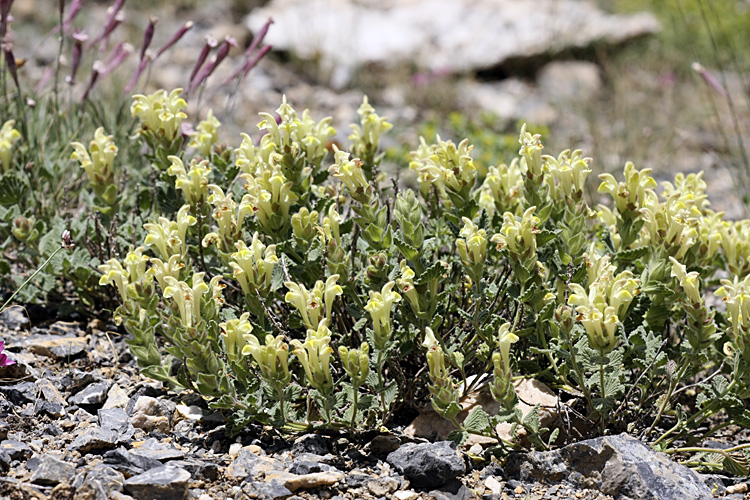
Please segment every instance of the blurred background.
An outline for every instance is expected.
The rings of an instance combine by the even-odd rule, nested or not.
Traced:
[[[64,87],[69,100],[81,99],[96,60],[107,62],[120,44],[129,44],[127,57],[92,89],[97,99],[123,100],[125,87],[143,59],[144,32],[155,26],[146,57],[153,57],[188,20],[194,23],[175,45],[147,65],[130,93],[188,87],[197,55],[208,45],[212,57],[230,36],[229,55],[189,98],[191,120],[197,123],[211,108],[222,123],[221,138],[236,148],[241,131],[257,137],[258,112],[276,110],[284,94],[299,113],[307,107],[315,119],[330,115],[343,143],[363,95],[396,126],[388,141],[388,168],[408,182],[408,151],[416,146],[419,135],[459,140],[467,136],[475,145],[474,156],[480,168],[511,160],[518,153],[517,134],[522,122],[544,137],[545,151],[554,155],[567,148],[580,149],[591,158],[594,173],[620,172],[626,160],[653,169],[658,180],[670,179],[676,171],[705,173],[712,205],[732,218],[745,216],[750,194],[750,165],[746,148],[750,119],[750,0],[235,0],[63,2],[63,21],[78,8],[65,30],[61,48],[59,34],[50,34],[60,22],[59,2],[52,0],[18,0],[13,3],[10,39],[21,77],[40,92],[55,84],[50,72],[59,56],[62,76],[71,68],[76,32],[88,35],[76,84]],[[270,18],[274,20],[261,44],[273,46],[245,77],[226,82],[248,58],[246,51]],[[108,25],[114,3],[120,19],[103,43],[99,35]]]

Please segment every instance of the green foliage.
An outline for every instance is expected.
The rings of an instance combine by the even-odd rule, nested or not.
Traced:
[[[399,190],[379,178],[378,140],[391,126],[364,100],[348,151],[324,148],[334,129],[283,102],[275,116],[262,113],[260,142],[246,135],[233,154],[205,159],[192,150],[175,150],[171,139],[156,136],[142,124],[150,119],[163,128],[150,104],[141,110],[140,135],[159,170],[165,193],[174,188],[173,213],[157,214],[144,227],[146,237],[121,260],[111,259],[101,265],[101,283],[114,286],[122,303],[115,314],[133,336],[129,343],[143,373],[179,389],[196,390],[228,414],[233,432],[253,421],[295,431],[314,428],[349,429],[354,432],[386,424],[407,400],[431,400],[432,408],[457,426],[452,438],[461,443],[471,433],[495,437],[497,424],[509,421],[533,447],[548,448],[561,438],[560,430],[544,427],[539,406],[523,416],[513,382],[517,377],[536,378],[579,397],[573,408],[582,420],[579,432],[595,436],[622,427],[650,436],[661,449],[696,438],[695,429],[722,410],[746,423],[741,398],[747,393],[750,316],[743,312],[750,285],[744,274],[721,284],[727,307],[726,319],[706,305],[701,286],[712,286],[729,265],[742,270],[750,249],[746,234],[750,221],[731,224],[709,209],[701,175],[677,176],[657,194],[651,172],[626,165],[622,182],[604,174],[599,189],[609,203],[592,208],[583,195],[590,163],[578,150],[544,157],[540,137],[521,129],[519,158],[479,179],[469,142],[423,141],[411,155],[410,167],[418,172],[419,192]],[[489,392],[501,408],[493,415],[477,407],[461,418],[463,396],[478,388]],[[179,93],[149,98],[177,104]],[[660,422],[676,420],[678,424],[660,436]],[[685,388],[691,384],[698,399],[685,401]],[[519,447],[516,438],[501,445]],[[713,367],[713,376],[699,383]]]

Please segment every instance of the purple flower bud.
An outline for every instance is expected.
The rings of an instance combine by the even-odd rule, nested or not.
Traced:
[[[202,50],[190,75],[188,88],[192,88],[192,84],[198,72],[203,65],[211,49],[215,48],[218,44],[218,41],[213,37],[207,34],[205,38],[206,42]]]
[[[108,44],[109,38],[112,33],[125,19],[124,13],[119,12],[106,24],[102,33],[93,44],[99,43],[100,51],[104,50]]]
[[[245,53],[245,57],[249,58],[256,48],[259,47],[267,33],[270,25],[274,23],[273,19],[269,18],[265,25],[261,29],[256,35],[248,48]]]
[[[193,25],[193,21],[187,21],[157,53],[154,59],[156,59],[160,56],[167,50],[181,39],[185,34],[185,33],[191,29]]]
[[[130,93],[137,82],[138,79],[148,64],[152,60],[148,53],[141,61],[135,73],[129,82],[124,89],[125,93]]]
[[[15,83],[17,88],[20,89],[17,71],[16,61],[12,50],[13,48],[12,43],[6,42],[3,46],[4,55],[7,67]]]
[[[714,90],[722,96],[725,97],[727,96],[727,92],[725,88],[721,85],[715,77],[711,74],[698,62],[694,62],[692,65],[692,69],[701,76],[706,83]]]
[[[52,78],[54,72],[53,68],[48,67],[45,71],[37,84],[34,89],[35,94],[40,94],[43,89],[46,85]]]
[[[251,58],[246,59],[245,63],[232,73],[220,86],[221,87],[225,86],[231,81],[238,77],[244,78],[258,62],[258,61],[270,51],[272,47],[269,45],[260,48],[260,50]]]
[[[69,32],[75,17],[80,11],[82,7],[82,0],[72,0],[69,12],[67,16],[63,21],[63,32]]]
[[[7,20],[9,12],[14,0],[0,0],[0,23],[5,24]]]
[[[227,56],[231,47],[236,47],[236,41],[231,37],[227,36],[222,44],[219,48],[216,55],[212,58],[211,62],[199,71],[194,80],[190,85],[189,92],[190,93],[211,75],[218,66]]]
[[[105,77],[117,68],[134,50],[131,44],[125,43],[121,43],[113,53],[113,54],[109,56],[105,62],[106,67],[100,76]]]
[[[72,53],[71,71],[70,75],[66,78],[66,82],[72,86],[75,82],[75,76],[79,67],[83,51],[83,44],[88,40],[88,36],[83,31],[74,31],[72,37],[74,40],[74,45]]]
[[[82,97],[82,102],[87,101],[89,94],[95,85],[101,73],[106,69],[101,61],[95,61],[93,64],[91,77]]]
[[[140,56],[139,60],[142,61],[144,59],[147,49],[150,45],[152,41],[155,30],[155,27],[158,22],[158,18],[152,15],[149,20],[149,24],[146,29],[144,33],[143,44],[141,49]]]

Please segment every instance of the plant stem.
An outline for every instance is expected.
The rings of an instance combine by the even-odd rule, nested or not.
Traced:
[[[45,262],[24,282],[11,296],[0,308],[0,312],[1,314],[12,301],[20,291],[28,285],[35,277],[38,273],[42,271],[56,254],[64,248],[61,246],[55,250]]]

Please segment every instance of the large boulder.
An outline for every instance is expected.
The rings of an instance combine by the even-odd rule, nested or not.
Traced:
[[[659,31],[659,22],[652,14],[612,15],[597,8],[593,2],[581,0],[346,0],[272,0],[267,6],[254,10],[247,18],[246,23],[254,33],[258,33],[270,16],[275,22],[264,40],[276,49],[287,50],[303,59],[320,61],[323,70],[330,73],[333,84],[345,84],[351,76],[352,70],[365,63],[408,63],[427,71],[462,73],[493,67],[511,59],[559,53],[571,48],[585,47],[595,43],[616,44]]]

